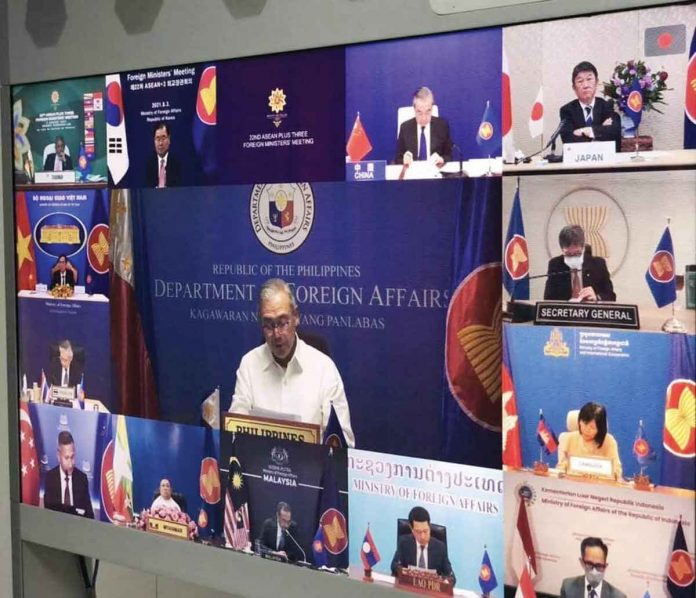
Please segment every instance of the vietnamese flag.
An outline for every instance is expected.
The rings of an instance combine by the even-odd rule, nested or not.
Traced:
[[[35,290],[36,282],[36,267],[35,252],[26,202],[25,192],[19,192],[16,196],[16,240],[17,262],[17,284],[18,290]]]
[[[358,112],[348,141],[346,146],[346,150],[351,162],[359,162],[372,150],[372,146],[360,119],[360,115]]]

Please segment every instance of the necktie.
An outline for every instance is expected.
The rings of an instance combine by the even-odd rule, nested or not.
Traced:
[[[61,273],[61,285],[65,285],[65,272]]]
[[[55,171],[61,171],[63,170],[62,165],[62,161],[60,157],[56,155],[55,159],[54,168]]]
[[[165,161],[162,157],[160,161],[159,174],[158,187],[162,188],[167,186],[166,185],[166,180]]]
[[[580,279],[580,271],[571,271],[572,294],[572,298],[576,300],[579,296],[582,288],[582,283]]]
[[[421,568],[425,569],[426,567],[425,559],[424,554],[425,547],[421,545],[419,546],[420,550],[420,555],[418,561],[418,567]]]
[[[421,128],[420,140],[419,145],[418,160],[427,160],[427,150],[425,134],[425,128],[423,125]]]
[[[67,474],[65,477],[65,488],[63,500],[63,504],[67,506],[71,505],[69,486],[69,477]]]
[[[68,386],[68,371],[65,367],[63,370],[62,383],[63,388]]]
[[[277,544],[277,550],[283,550],[284,548],[284,534],[282,530],[281,531],[280,536],[279,536]]]
[[[597,592],[594,590],[596,589],[589,584],[588,585],[587,587],[588,591],[588,598],[597,598]]]
[[[585,117],[586,123],[589,127],[593,124],[593,120],[591,112],[591,107],[589,106],[585,106]]]

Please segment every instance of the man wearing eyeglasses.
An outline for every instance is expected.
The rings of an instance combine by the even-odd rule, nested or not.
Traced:
[[[283,414],[299,416],[302,422],[319,424],[323,430],[327,426],[333,404],[348,445],[354,447],[354,435],[351,427],[349,409],[341,376],[331,358],[301,340],[295,332],[299,323],[299,313],[292,290],[286,282],[280,279],[270,279],[262,285],[259,296],[258,314],[264,337],[265,343],[244,355],[237,371],[235,389],[230,412],[248,415],[255,407]]]
[[[608,548],[600,538],[594,537],[587,537],[581,541],[581,557],[578,561],[585,572],[583,576],[563,579],[560,594],[561,598],[626,598],[625,594],[603,579],[608,565],[607,560]]]

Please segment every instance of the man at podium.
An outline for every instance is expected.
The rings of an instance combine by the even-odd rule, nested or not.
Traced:
[[[354,436],[351,426],[349,409],[341,376],[331,358],[308,344],[298,337],[296,330],[299,323],[299,313],[294,295],[289,285],[281,279],[270,279],[261,286],[259,297],[258,312],[265,343],[243,356],[236,374],[236,385],[229,412],[248,415],[256,408],[299,417],[302,422],[319,424],[323,430],[327,426],[333,405],[348,445],[354,447]]]

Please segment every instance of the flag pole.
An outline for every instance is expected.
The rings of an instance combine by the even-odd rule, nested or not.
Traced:
[[[676,299],[671,304],[671,317],[667,320],[666,320],[662,326],[662,331],[672,334],[686,334],[688,331],[685,325],[678,319],[677,320],[675,309]],[[671,221],[671,217],[667,217],[667,228],[669,228]],[[673,275],[676,277],[676,271]],[[675,288],[676,286],[676,280],[675,281]]]

